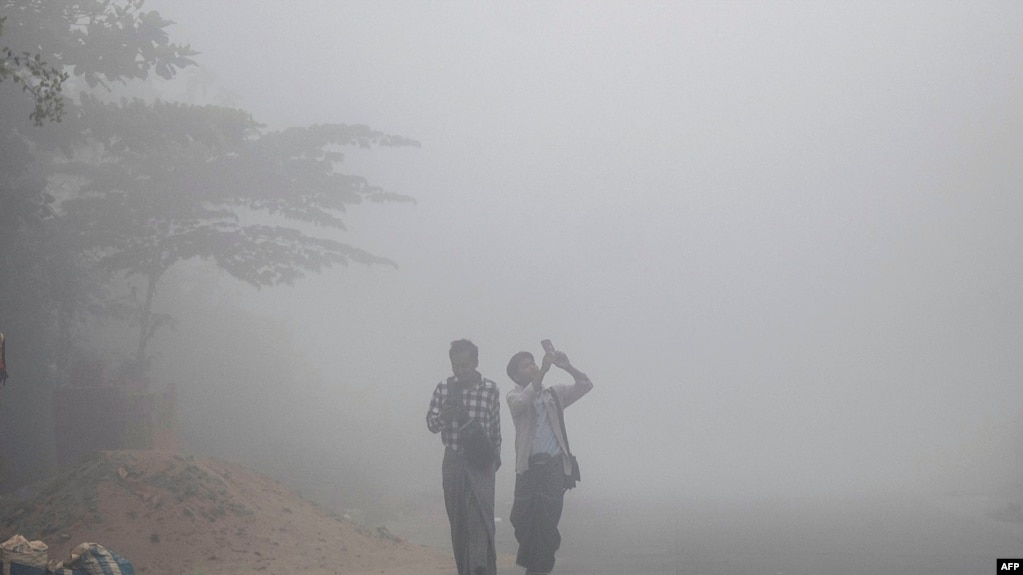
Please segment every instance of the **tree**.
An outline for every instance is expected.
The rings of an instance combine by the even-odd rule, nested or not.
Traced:
[[[0,82],[0,291],[0,326],[8,337],[9,362],[17,367],[0,403],[0,445],[18,445],[51,437],[48,401],[54,385],[67,377],[69,357],[88,340],[78,328],[89,313],[99,310],[133,320],[139,333],[132,353],[135,368],[144,369],[151,335],[170,318],[153,310],[153,298],[163,274],[174,265],[193,258],[208,258],[235,277],[257,287],[292,283],[305,274],[349,262],[392,264],[387,260],[310,230],[342,231],[345,209],[361,201],[409,201],[409,197],[386,193],[360,177],[338,173],[342,146],[406,146],[418,143],[360,126],[330,125],[267,131],[244,110],[136,100],[109,101],[112,87],[157,75],[166,79],[193,63],[191,47],[171,42],[166,30],[170,22],[142,8],[143,0],[0,0],[4,72]],[[43,474],[45,450],[0,451],[0,492]],[[144,280],[133,296],[109,291],[113,281],[122,275]],[[4,473],[3,465],[23,471],[19,477]]]
[[[95,275],[76,259],[61,218],[57,217],[57,200],[50,185],[51,161],[55,154],[69,156],[84,142],[78,126],[83,110],[66,95],[68,87],[103,87],[145,78],[153,71],[166,78],[193,62],[189,58],[195,54],[189,47],[172,43],[164,29],[171,23],[154,12],[142,11],[142,0],[115,2],[108,0],[0,0],[0,103],[0,215],[0,318],[22,360],[16,378],[52,380],[66,373],[73,319],[96,293]],[[67,120],[62,126],[52,122]],[[28,99],[18,92],[29,92]]]
[[[45,155],[59,150],[68,156],[82,141],[78,130],[43,125],[45,120],[57,121],[66,117],[77,118],[82,111],[62,94],[71,75],[92,87],[146,78],[151,70],[170,78],[179,68],[195,63],[189,58],[196,53],[186,46],[171,43],[164,29],[171,23],[154,12],[142,11],[142,0],[115,2],[108,0],[0,0],[0,39],[4,46],[0,60],[0,146],[4,153],[0,155],[0,233],[18,234],[52,217],[55,198],[46,188]],[[31,98],[15,97],[15,90],[30,92]],[[0,241],[0,250],[15,243]],[[35,111],[26,114],[29,104]],[[13,239],[0,235],[0,240]]]
[[[308,273],[351,262],[394,265],[390,261],[331,238],[317,236],[298,228],[273,224],[280,220],[344,230],[342,215],[350,205],[365,201],[412,201],[406,196],[386,192],[358,176],[342,174],[335,169],[343,159],[338,146],[418,146],[418,142],[372,130],[365,126],[323,125],[264,133],[248,113],[237,109],[134,100],[111,104],[86,96],[82,101],[87,139],[99,145],[100,154],[64,165],[63,170],[84,182],[76,197],[61,204],[78,243],[103,269],[143,279],[143,294],[136,298],[138,335],[135,356],[136,365],[146,365],[146,348],[153,334],[170,319],[153,312],[153,297],[161,277],[170,267],[193,258],[208,258],[234,277],[258,288],[293,282]]]
[[[54,464],[53,434],[50,398],[55,385],[67,377],[74,348],[82,344],[79,326],[87,308],[96,308],[103,300],[101,277],[81,261],[58,209],[59,202],[51,186],[51,159],[70,154],[84,142],[75,125],[82,112],[68,93],[93,86],[101,88],[146,77],[152,70],[166,77],[192,61],[189,47],[171,43],[163,29],[171,23],[141,8],[141,1],[113,2],[106,0],[0,0],[0,254],[0,327],[6,335],[11,377],[0,398],[0,493],[46,475]]]

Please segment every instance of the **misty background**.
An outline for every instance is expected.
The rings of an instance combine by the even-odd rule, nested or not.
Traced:
[[[154,336],[154,382],[178,387],[182,439],[186,449],[247,463],[333,506],[393,508],[410,496],[440,498],[441,439],[426,430],[425,413],[435,384],[451,373],[446,350],[453,339],[470,338],[480,347],[480,371],[507,392],[506,362],[519,349],[540,354],[539,339],[550,338],[596,385],[566,416],[572,445],[582,465],[584,495],[754,500],[864,494],[1015,493],[1021,488],[1023,337],[1023,66],[1023,5],[1014,2],[726,3],[443,3],[147,0],[145,6],[174,21],[169,35],[200,52],[176,79],[116,89],[164,99],[242,107],[270,129],[325,123],[358,123],[420,141],[421,147],[345,151],[345,168],[417,203],[363,204],[346,213],[344,240],[398,264],[328,269],[288,286],[256,290],[201,262],[175,269],[157,295],[156,307],[177,317],[177,327]],[[514,430],[506,408],[498,500],[512,498]],[[121,343],[112,335],[94,347],[115,350]],[[548,382],[571,381],[559,371]]]

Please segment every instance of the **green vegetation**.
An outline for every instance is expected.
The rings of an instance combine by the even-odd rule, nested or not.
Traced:
[[[156,297],[167,270],[202,259],[211,262],[221,271],[255,288],[292,284],[308,274],[349,264],[395,265],[389,260],[342,241],[345,212],[363,202],[411,202],[410,197],[385,191],[360,176],[341,172],[344,148],[419,146],[415,140],[379,132],[365,126],[336,124],[268,130],[244,109],[117,97],[116,89],[158,78],[169,79],[195,63],[192,47],[172,42],[168,32],[171,22],[143,6],[142,0],[81,1],[65,0],[0,0],[0,235],[0,311],[12,369],[0,415],[14,433],[3,441],[42,447],[7,452],[0,456],[0,494],[54,473],[53,422],[37,414],[49,412],[53,389],[71,379],[72,359],[91,348],[90,332],[100,320],[119,327],[133,341],[116,354],[126,362],[121,375],[146,382],[154,335],[175,320],[156,307]]]

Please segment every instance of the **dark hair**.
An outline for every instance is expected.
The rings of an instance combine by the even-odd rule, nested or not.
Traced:
[[[527,351],[521,351],[512,356],[507,366],[506,371],[508,375],[514,382],[518,383],[517,377],[517,366],[520,361],[525,358],[535,361],[534,355]]]
[[[457,354],[468,352],[473,360],[474,361],[478,361],[478,347],[468,339],[461,339],[451,342],[449,353],[449,358],[453,358]]]

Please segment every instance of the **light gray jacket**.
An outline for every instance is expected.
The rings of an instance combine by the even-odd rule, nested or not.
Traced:
[[[515,445],[516,451],[516,461],[515,470],[518,475],[529,469],[529,462],[537,421],[537,415],[533,405],[537,395],[532,384],[518,386],[508,391],[506,396],[516,431]],[[568,453],[557,410],[550,393],[557,393],[562,406],[565,410],[594,387],[588,378],[578,378],[573,384],[558,384],[543,389],[539,392],[552,426],[556,438],[563,453]],[[563,460],[566,474],[571,474],[570,461],[566,456]]]

